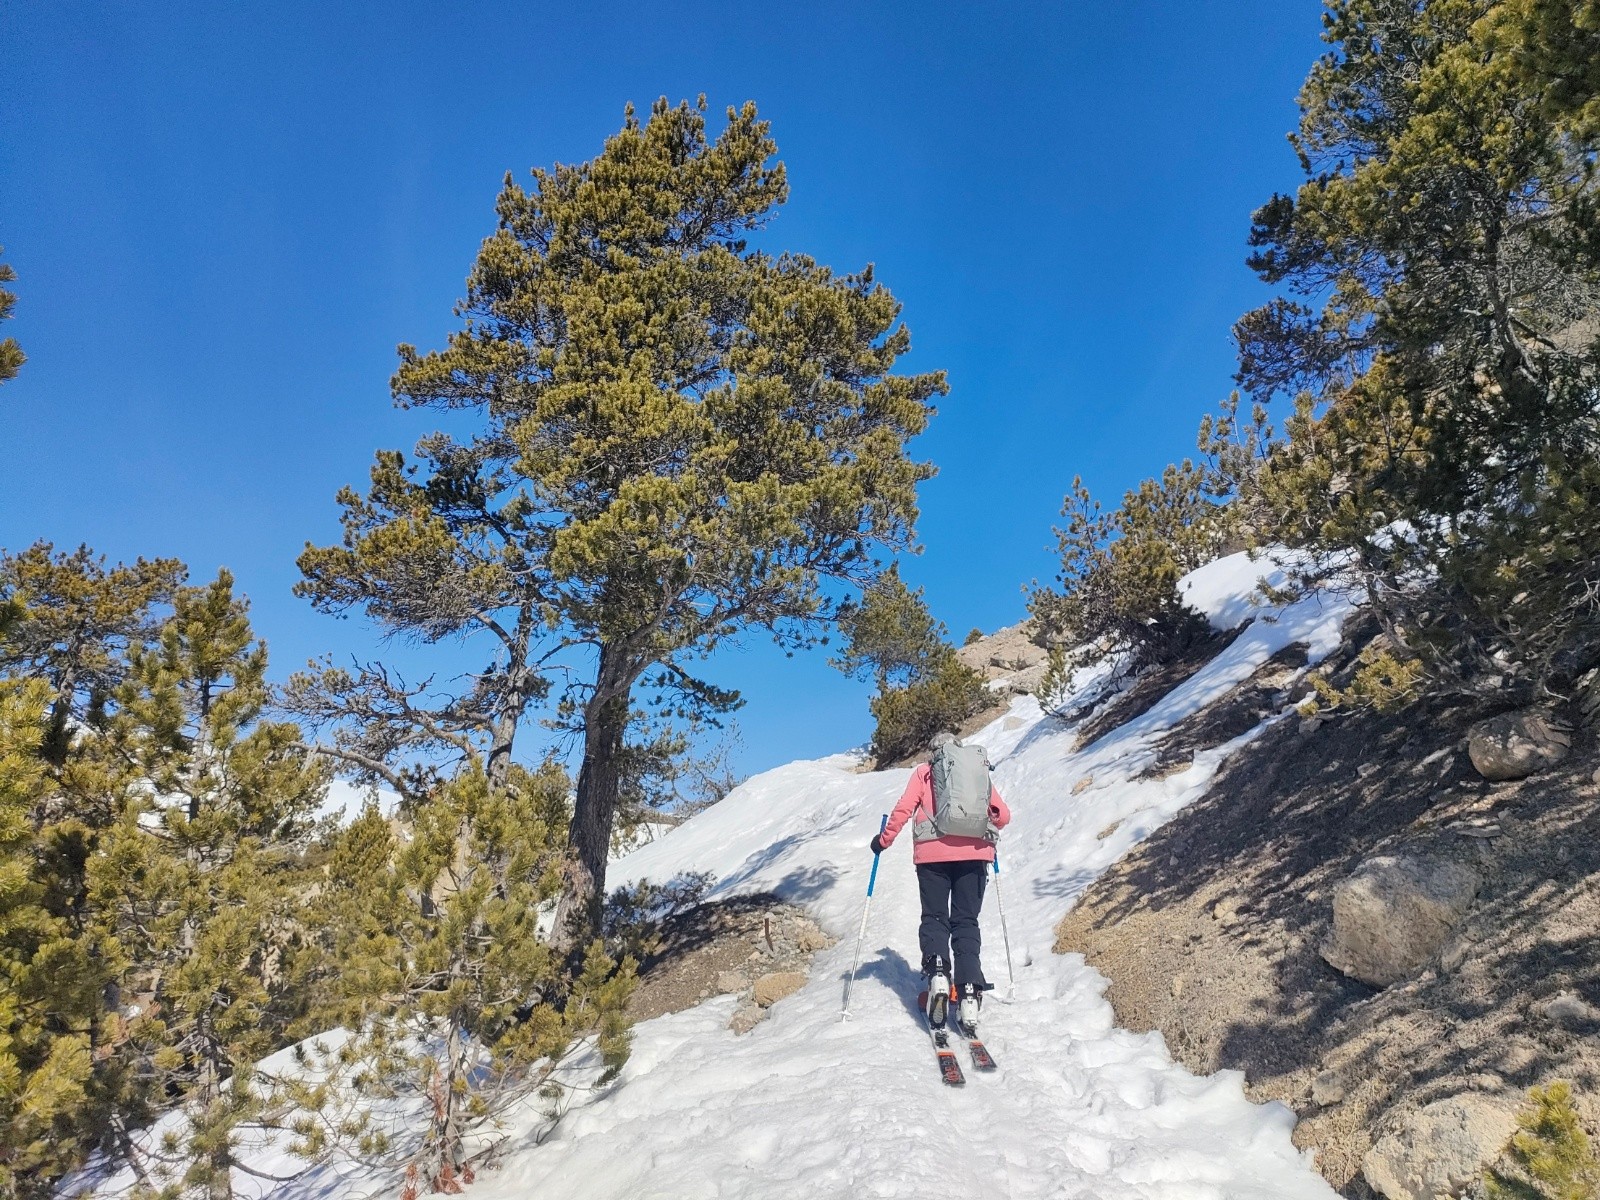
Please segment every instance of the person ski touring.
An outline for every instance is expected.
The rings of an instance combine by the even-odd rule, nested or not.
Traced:
[[[965,1035],[974,1036],[983,992],[991,988],[982,971],[979,919],[989,869],[995,858],[995,839],[1010,820],[1010,811],[990,780],[988,759],[981,745],[962,745],[951,733],[937,735],[931,761],[918,766],[880,834],[873,837],[870,847],[875,855],[890,847],[908,821],[912,822],[913,860],[918,879],[922,913],[919,934],[924,992],[919,999],[932,1029],[944,1028],[951,999],[958,1001],[957,1019]]]

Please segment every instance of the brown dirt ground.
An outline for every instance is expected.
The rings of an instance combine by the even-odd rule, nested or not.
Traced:
[[[629,1018],[639,1021],[686,1009],[718,993],[717,978],[727,971],[741,975],[747,984],[769,972],[795,970],[805,972],[816,949],[830,942],[803,909],[764,892],[700,905],[669,918],[662,926],[655,949],[640,963],[640,984],[629,1003]]]
[[[1600,786],[1591,780],[1600,755],[1594,730],[1580,730],[1571,757],[1559,768],[1518,783],[1490,784],[1476,775],[1465,754],[1464,730],[1481,713],[1423,704],[1401,715],[1342,714],[1310,731],[1293,719],[1281,722],[1229,761],[1210,791],[1101,877],[1057,927],[1057,952],[1080,952],[1112,981],[1107,995],[1124,1027],[1161,1030],[1175,1056],[1194,1071],[1242,1070],[1252,1099],[1278,1099],[1301,1113],[1296,1144],[1317,1148],[1322,1173],[1348,1197],[1369,1197],[1359,1164],[1386,1120],[1463,1089],[1522,1089],[1556,1077],[1573,1080],[1587,1121],[1600,1118],[1600,1029],[1562,1028],[1539,1014],[1539,1002],[1567,989],[1600,1006]],[[1399,849],[1446,856],[1470,863],[1485,878],[1478,899],[1440,967],[1381,992],[1339,974],[1317,954],[1331,922],[1330,889],[1368,855]],[[1305,688],[1280,688],[1294,659],[1285,658],[1168,736],[1168,756],[1180,762],[1203,744],[1216,745]],[[1311,1101],[1311,1082],[1323,1071],[1335,1071],[1347,1090],[1343,1100],[1320,1109]],[[1465,822],[1497,824],[1500,836],[1484,839],[1459,832]],[[1353,648],[1323,669],[1338,683],[1351,670]]]

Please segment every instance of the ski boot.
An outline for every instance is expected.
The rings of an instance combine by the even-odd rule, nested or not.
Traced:
[[[983,986],[969,982],[964,988],[958,1002],[957,1019],[961,1033],[969,1039],[977,1037],[978,1018],[982,1003]]]
[[[924,959],[922,971],[924,987],[918,998],[919,1006],[924,1013],[930,1027],[936,1029],[943,1028],[946,1023],[949,1005],[953,996],[948,965],[942,957],[934,955]]]

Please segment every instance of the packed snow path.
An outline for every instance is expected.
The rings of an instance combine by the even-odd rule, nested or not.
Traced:
[[[1191,769],[1164,779],[1136,780],[1166,729],[1243,681],[1278,648],[1305,641],[1314,664],[1334,648],[1347,605],[1337,598],[1309,598],[1286,610],[1259,612],[1242,603],[1258,573],[1240,557],[1206,567],[1188,580],[1190,599],[1223,627],[1253,622],[1217,659],[1147,714],[1074,754],[1075,733],[1025,700],[980,735],[1015,818],[1001,842],[1002,883],[1016,971],[1016,995],[1005,1004],[1006,966],[993,887],[983,913],[985,968],[996,987],[981,1029],[1001,1068],[956,1090],[942,1085],[915,1005],[918,903],[908,834],[884,855],[848,1023],[839,1010],[872,861],[866,843],[905,785],[909,771],[857,774],[851,756],[788,765],[747,782],[721,804],[614,866],[611,883],[711,870],[719,881],[715,896],[768,889],[808,907],[840,941],[816,957],[807,987],[774,1007],[769,1019],[741,1038],[724,1028],[736,1002],[728,996],[643,1025],[617,1088],[572,1111],[546,1145],[510,1154],[501,1172],[484,1176],[472,1191],[487,1200],[526,1197],[647,1200],[722,1198],[984,1196],[1164,1200],[1292,1200],[1335,1195],[1289,1140],[1295,1117],[1283,1106],[1249,1104],[1237,1072],[1199,1079],[1173,1063],[1160,1036],[1119,1030],[1102,995],[1106,981],[1076,956],[1050,953],[1052,926],[1100,871],[1208,787],[1224,757],[1255,734],[1197,756]]]

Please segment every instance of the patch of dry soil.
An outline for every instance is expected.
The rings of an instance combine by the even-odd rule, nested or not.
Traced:
[[[1316,1148],[1323,1174],[1348,1197],[1371,1196],[1360,1174],[1361,1159],[1387,1123],[1429,1102],[1465,1090],[1524,1089],[1556,1077],[1574,1081],[1581,1112],[1592,1128],[1600,1116],[1600,1023],[1552,1018],[1543,1005],[1564,991],[1600,1007],[1600,788],[1593,778],[1600,754],[1594,730],[1579,730],[1571,757],[1559,768],[1524,781],[1492,785],[1475,775],[1465,753],[1464,730],[1480,712],[1421,705],[1399,716],[1350,713],[1323,724],[1286,719],[1231,759],[1208,792],[1105,874],[1058,926],[1056,950],[1080,953],[1111,980],[1108,997],[1126,1028],[1162,1031],[1175,1057],[1194,1071],[1242,1070],[1252,1099],[1283,1101],[1301,1114],[1296,1143]],[[1344,977],[1318,956],[1331,920],[1331,889],[1369,855],[1397,850],[1443,856],[1469,863],[1486,881],[1465,923],[1432,970],[1381,991]],[[1278,681],[1259,676],[1168,737],[1175,760],[1257,716],[1265,702],[1294,698],[1294,686],[1272,693]],[[1349,649],[1331,668],[1337,683],[1355,655]]]
[[[639,966],[640,985],[629,1002],[630,1019],[640,1021],[688,1008],[715,995],[733,992],[749,993],[756,979],[776,972],[806,972],[816,951],[833,943],[803,909],[766,892],[701,904],[669,918],[663,925],[655,947]]]

